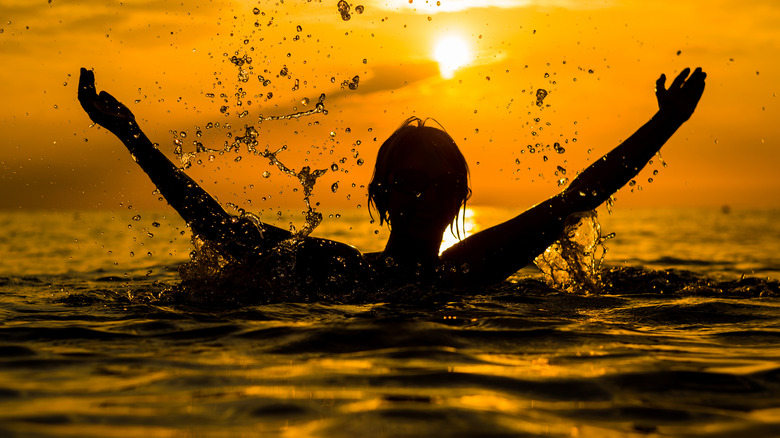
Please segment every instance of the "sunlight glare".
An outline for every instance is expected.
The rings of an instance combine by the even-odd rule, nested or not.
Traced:
[[[455,71],[461,67],[467,65],[471,60],[471,54],[468,45],[464,39],[456,35],[448,35],[439,39],[435,46],[433,56],[439,66],[441,76],[446,79],[451,79],[454,75]]]

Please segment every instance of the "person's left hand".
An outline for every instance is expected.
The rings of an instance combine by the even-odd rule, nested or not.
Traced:
[[[78,95],[78,99],[82,107],[87,113],[91,120],[107,129],[117,135],[130,132],[137,126],[135,122],[135,117],[131,111],[124,105],[107,92],[103,91],[97,94],[96,90],[94,72],[81,67],[79,82]]]

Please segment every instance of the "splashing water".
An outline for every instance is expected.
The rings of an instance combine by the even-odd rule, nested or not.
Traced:
[[[549,93],[544,89],[538,89],[536,92],[536,104],[539,108],[543,106],[543,101]]]
[[[242,145],[246,147],[246,151],[253,155],[268,159],[270,164],[275,166],[284,173],[296,178],[302,186],[304,195],[303,199],[306,209],[304,216],[306,223],[296,234],[296,238],[301,239],[307,236],[318,226],[322,219],[322,214],[315,211],[311,204],[310,200],[317,179],[326,173],[329,169],[315,169],[313,172],[309,166],[305,166],[299,171],[289,168],[278,158],[278,154],[288,149],[286,144],[273,152],[266,147],[263,151],[257,149],[259,132],[252,126],[245,126],[244,135],[236,135],[233,143],[225,145],[224,149],[213,149],[205,147],[201,144],[196,152],[184,152],[178,144],[174,152],[178,157],[185,169],[191,167],[191,160],[202,152],[222,154],[232,151],[240,152]],[[296,117],[296,113],[285,116],[278,116],[273,120]],[[242,209],[238,209],[242,218],[252,213],[247,213]],[[265,179],[271,174],[265,170],[262,175]],[[316,109],[312,112],[324,112],[324,106],[322,110]]]
[[[314,108],[310,110],[295,112],[295,113],[273,116],[260,116],[259,118],[261,122],[264,121],[283,120],[296,119],[302,117],[309,116],[320,113],[327,116],[328,112],[325,108],[324,103],[326,96],[324,93],[319,96],[318,101]],[[309,100],[305,98],[305,103],[303,104],[308,104]]]
[[[351,7],[347,1],[343,0],[339,0],[338,4],[337,2],[337,7],[343,21],[348,21],[351,19],[350,11]]]
[[[600,273],[602,263],[607,251],[604,242],[611,238],[614,234],[602,236],[596,210],[571,214],[566,220],[564,231],[559,239],[533,261],[544,274],[546,281],[550,286],[570,292],[581,293],[598,293],[603,288]]]
[[[358,89],[360,79],[358,75],[356,75],[350,80],[346,80],[342,81],[341,86],[343,88],[347,88],[354,91]]]
[[[236,153],[235,163],[251,158],[266,159],[269,165],[277,167],[282,173],[295,178],[302,188],[305,209],[302,213],[305,223],[298,229],[290,222],[291,238],[282,242],[273,249],[253,255],[261,258],[253,261],[235,259],[215,242],[204,241],[197,235],[192,236],[195,249],[192,253],[190,262],[183,266],[180,275],[184,282],[178,292],[208,300],[216,291],[228,289],[245,290],[274,290],[282,294],[280,300],[297,299],[293,296],[300,285],[294,284],[295,272],[297,249],[323,220],[323,215],[315,210],[316,204],[311,199],[316,181],[329,170],[339,170],[335,163],[319,170],[312,165],[289,166],[280,160],[280,154],[289,148],[285,144],[273,146],[262,138],[260,125],[269,122],[293,120],[319,114],[328,115],[325,103],[326,94],[321,92],[316,100],[298,94],[309,86],[305,78],[296,77],[297,60],[288,52],[284,64],[273,67],[275,61],[248,45],[264,27],[277,27],[273,15],[264,26],[257,17],[266,17],[266,12],[254,7],[251,18],[254,26],[250,33],[239,36],[240,50],[223,50],[223,61],[233,76],[230,82],[221,80],[215,71],[214,90],[204,90],[203,95],[216,104],[220,116],[248,120],[252,116],[257,122],[243,122],[243,128],[234,129],[229,122],[208,122],[205,129],[225,130],[227,138],[222,146],[207,147],[202,143],[203,132],[199,127],[191,150],[185,144],[186,132],[173,132],[174,152],[184,170],[190,168],[193,163],[206,164],[227,153]],[[231,220],[253,222],[259,230],[264,229],[259,217],[234,204],[228,203],[224,207],[236,216]],[[261,111],[269,111],[269,107],[259,108],[267,104],[277,108],[289,97],[305,108],[294,106],[281,114],[263,115]],[[363,6],[353,7],[345,1],[340,1],[337,6],[344,21],[350,20],[350,10],[358,14],[363,13]],[[358,90],[360,77],[352,74],[341,85],[342,90]],[[258,278],[256,269],[259,265],[270,271]],[[261,169],[259,177],[268,178],[272,175],[268,169]],[[303,27],[299,24],[293,27],[297,33],[302,32]],[[232,92],[225,89],[231,81],[234,86]],[[250,302],[258,297],[244,297],[243,301]],[[285,88],[297,94],[290,97]],[[330,188],[337,191],[337,182]],[[208,158],[200,159],[204,152]],[[282,36],[280,44],[288,37]],[[300,38],[295,34],[294,42]]]

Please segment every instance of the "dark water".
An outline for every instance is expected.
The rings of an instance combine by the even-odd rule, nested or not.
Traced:
[[[777,436],[780,426],[780,284],[774,279],[683,269],[659,270],[607,260],[603,292],[586,296],[557,291],[544,284],[540,275],[529,268],[496,288],[455,293],[444,291],[423,298],[364,305],[278,303],[224,311],[165,302],[166,290],[179,280],[174,268],[187,255],[187,243],[174,226],[148,224],[161,218],[145,217],[140,222],[85,215],[51,220],[47,238],[13,233],[31,226],[31,220],[4,217],[7,232],[0,242],[6,270],[0,279],[0,436],[323,436],[334,437],[357,436]],[[74,223],[86,226],[82,237]],[[155,233],[147,238],[144,224]],[[735,252],[745,249],[733,241]]]

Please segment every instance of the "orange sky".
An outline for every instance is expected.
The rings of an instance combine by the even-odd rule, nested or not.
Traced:
[[[780,9],[774,0],[648,1],[499,0],[423,1],[369,1],[352,3],[351,20],[342,20],[335,2],[207,0],[180,2],[145,0],[53,1],[1,0],[0,5],[0,81],[3,98],[0,102],[0,209],[56,208],[163,208],[146,177],[115,138],[91,125],[75,99],[79,66],[95,68],[98,88],[108,90],[132,109],[146,132],[167,153],[173,152],[172,131],[186,131],[185,146],[191,149],[197,128],[203,129],[206,144],[220,148],[229,133],[241,134],[244,125],[254,125],[260,133],[261,145],[290,148],[279,156],[291,168],[340,166],[322,177],[314,193],[324,210],[365,208],[365,189],[379,144],[408,116],[435,117],[457,141],[471,166],[474,194],[471,203],[525,208],[557,192],[557,166],[565,168],[570,176],[624,139],[655,113],[654,81],[662,71],[671,76],[686,66],[701,66],[709,73],[707,90],[696,114],[661,151],[667,167],[654,162],[637,180],[641,190],[622,189],[617,206],[711,206],[780,207],[777,85],[780,81]],[[244,205],[250,210],[303,208],[297,182],[244,151],[207,159],[189,171],[222,201]],[[443,78],[433,57],[435,43],[448,33],[462,36],[475,58],[448,79]],[[310,109],[323,92],[328,114],[259,124],[258,117]],[[252,57],[251,79],[241,83],[229,56]],[[538,88],[550,91],[541,109],[534,104]],[[357,75],[361,78],[356,91],[340,85]],[[234,96],[239,86],[247,93],[239,108]],[[231,125],[231,129],[204,129],[209,122]],[[562,155],[546,147],[556,141],[566,148]],[[277,76],[285,65],[290,77]],[[272,82],[263,87],[258,74]],[[527,145],[542,144],[531,154]]]

